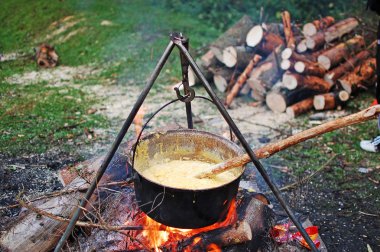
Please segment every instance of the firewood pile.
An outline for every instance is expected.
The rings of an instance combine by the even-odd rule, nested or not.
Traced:
[[[375,84],[375,75],[376,61],[373,55],[374,43],[368,46],[364,37],[355,34],[355,30],[359,25],[359,21],[355,18],[349,18],[337,21],[331,16],[324,17],[304,25],[292,24],[290,13],[285,10],[282,14],[282,22],[278,23],[255,25],[248,16],[244,16],[235,24],[210,45],[209,49],[197,62],[205,76],[214,83],[216,88],[225,94],[225,105],[229,107],[237,95],[249,95],[257,101],[264,103],[274,112],[285,112],[294,117],[314,109],[319,110],[339,109],[360,90],[366,89]],[[196,78],[189,76],[196,83]],[[190,75],[194,74],[190,71]]]

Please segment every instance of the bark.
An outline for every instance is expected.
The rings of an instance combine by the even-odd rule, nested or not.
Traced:
[[[313,22],[305,24],[303,27],[303,34],[306,36],[310,36],[308,37],[315,35],[318,31],[323,30],[332,25],[335,21],[335,19],[334,18],[330,16],[327,16],[321,19],[315,20]]]
[[[222,67],[221,68],[213,69],[209,70],[214,74],[213,77],[213,81],[216,87],[220,92],[224,93],[227,89],[230,83],[234,83],[235,82],[237,77],[240,74],[237,69],[233,69]]]
[[[246,42],[248,46],[252,47],[257,48],[257,52],[263,55],[267,55],[274,51],[278,46],[283,45],[284,45],[284,42],[282,38],[277,34],[271,32],[265,31],[261,25],[256,25],[249,31],[246,38]]]
[[[278,48],[270,54],[261,64],[254,68],[247,82],[251,86],[254,97],[257,101],[264,101],[266,93],[267,93],[281,76],[281,72],[279,64],[279,54],[280,48]]]
[[[380,113],[380,105],[376,105],[368,108],[357,113],[325,123],[321,125],[314,127],[296,134],[283,140],[269,144],[258,149],[254,150],[256,157],[260,159],[269,157],[278,152],[288,148],[295,145],[299,143],[318,136],[323,134],[329,132],[345,127],[367,121],[371,120],[376,119]],[[251,162],[251,158],[246,154],[230,159],[222,163],[216,165],[212,168],[210,172],[197,175],[199,177],[207,177],[212,176],[233,168],[242,166],[247,163]]]
[[[326,70],[318,65],[320,64],[309,62],[298,61],[294,64],[294,68],[296,72],[305,75],[309,75],[313,76],[324,77]]]
[[[316,76],[304,76],[299,74],[287,72],[287,73],[283,75],[283,84],[287,89],[292,90],[299,88],[304,88],[318,92],[323,93],[328,92],[332,87],[332,85],[321,78],[320,78]]]
[[[347,101],[349,96],[347,92],[345,91],[340,91],[338,92],[332,92],[324,94],[314,96],[313,105],[316,110],[328,110],[335,109],[339,106],[343,105],[345,101]]]
[[[297,116],[305,113],[309,111],[313,108],[313,97],[311,97],[296,103],[286,108],[286,113],[293,118]]]
[[[360,65],[356,67],[353,71],[354,72],[349,73],[338,80],[338,81],[344,90],[345,90],[350,94],[355,93],[361,85],[362,86],[369,86],[374,85],[373,78],[375,76],[376,72],[376,59],[374,58],[369,58]]]
[[[288,11],[284,11],[280,14],[282,15],[282,20],[284,27],[284,31],[286,43],[286,47],[294,49],[295,47],[295,40],[292,29],[291,21],[291,17],[289,12]]]
[[[261,56],[257,55],[254,55],[254,56],[250,61],[246,68],[245,68],[243,72],[239,77],[231,90],[228,94],[225,102],[226,106],[230,106],[230,105],[235,97],[236,97],[239,91],[248,78],[252,71],[255,66],[261,60]]]
[[[276,112],[281,112],[279,113],[285,112],[287,107],[312,96],[317,93],[316,91],[303,88],[301,88],[293,90],[289,90],[285,88],[282,88],[278,89],[274,89],[267,94],[266,99],[266,103],[269,108],[273,111]]]
[[[354,54],[361,50],[365,46],[365,42],[363,37],[361,36],[355,36],[355,37],[345,42],[339,44],[322,53],[322,54],[318,56],[318,63],[322,66],[327,70],[328,70],[337,65],[342,61],[350,57],[350,55]]]
[[[333,84],[341,77],[347,73],[353,71],[355,67],[363,61],[370,57],[370,55],[371,55],[369,51],[365,50],[360,52],[346,61],[346,62],[335,68],[326,73],[324,77],[325,80]]]
[[[226,47],[223,51],[223,62],[227,67],[232,68],[234,67],[239,68],[245,68],[248,64],[252,58],[254,54],[253,50],[244,46],[228,46],[230,47]]]
[[[353,18],[347,18],[333,25],[326,29],[326,31],[321,31],[312,36],[308,38],[307,39],[307,47],[312,50],[317,50],[317,49],[322,47],[325,43],[329,43],[336,39],[337,39],[355,29],[359,24],[357,19]]]
[[[245,39],[246,35],[250,29],[253,25],[253,22],[249,16],[245,15],[240,19],[240,20],[231,27],[224,33],[215,41],[210,45],[210,48],[213,53],[215,58],[222,62],[223,58],[223,54],[222,53],[223,49],[229,46],[236,46],[244,44]],[[212,66],[210,65],[206,66],[207,67]]]

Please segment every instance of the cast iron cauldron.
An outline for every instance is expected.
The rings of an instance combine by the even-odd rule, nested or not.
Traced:
[[[196,190],[171,188],[150,180],[141,175],[139,172],[148,166],[149,159],[152,159],[156,155],[160,155],[164,158],[177,159],[181,157],[188,157],[192,159],[210,159],[210,155],[216,159],[209,161],[219,162],[242,154],[242,150],[234,143],[222,137],[206,132],[194,130],[173,130],[162,133],[153,133],[142,138],[137,148],[134,163],[134,183],[136,196],[140,209],[150,217],[156,221],[168,226],[189,229],[204,227],[225,219],[232,201],[236,196],[238,189],[241,176],[245,168],[237,168],[236,173],[236,179],[230,182],[220,186],[203,190]]]

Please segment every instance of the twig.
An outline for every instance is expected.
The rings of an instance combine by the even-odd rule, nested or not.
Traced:
[[[34,202],[40,200],[64,195],[80,191],[84,191],[88,189],[89,185],[84,185],[86,186],[83,186],[76,188],[65,189],[60,191],[49,193],[33,199],[27,201],[30,202]],[[99,187],[104,188],[104,187],[113,186],[122,186],[130,184],[132,181],[133,180],[129,180],[125,181],[122,181],[112,182],[100,185]],[[20,207],[20,204],[16,204],[12,205],[4,206],[0,207],[0,211],[3,210]]]
[[[331,158],[320,167],[314,172],[308,176],[305,177],[298,181],[285,186],[279,189],[281,191],[286,191],[291,189],[299,185],[300,184],[302,184],[308,180],[309,180],[316,175],[316,174],[320,172],[327,167],[327,166],[337,155],[338,154],[334,154]],[[264,193],[267,194],[272,193],[271,191],[268,191]]]
[[[118,232],[124,230],[148,230],[165,231],[165,229],[153,229],[148,227],[140,226],[136,226],[122,225],[118,226],[110,225],[106,224],[102,225],[94,223],[85,222],[81,221],[77,221],[76,225],[81,227],[92,228],[96,228],[109,231],[113,231]],[[35,207],[29,204],[28,204],[19,198],[18,201],[21,206],[26,208],[42,216],[45,216],[51,219],[61,222],[70,222],[70,219],[69,219],[52,214],[41,209]]]
[[[369,216],[378,217],[380,216],[377,214],[373,214],[360,211],[358,213]]]

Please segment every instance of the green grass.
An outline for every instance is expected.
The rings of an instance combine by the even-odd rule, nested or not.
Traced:
[[[2,84],[0,87],[0,119],[0,152],[7,153],[17,153],[44,152],[53,144],[62,144],[60,148],[66,148],[65,143],[72,140],[80,142],[86,142],[87,138],[84,131],[85,128],[91,129],[94,127],[106,126],[107,122],[101,116],[93,114],[87,114],[86,108],[90,107],[95,101],[87,99],[86,95],[77,89],[59,88],[48,87],[43,84],[39,84],[22,87],[15,87],[9,84]]]
[[[172,31],[181,31],[191,37],[191,48],[200,48],[217,37],[218,30],[198,19],[194,19],[185,12],[177,12],[167,9],[154,1],[51,1],[53,2],[18,0],[14,1],[0,1],[0,9],[7,10],[0,12],[0,20],[2,24],[0,31],[0,53],[20,52],[27,55],[17,60],[0,63],[0,117],[0,152],[6,152],[11,154],[43,152],[53,146],[60,145],[83,134],[84,127],[105,127],[105,119],[95,115],[86,115],[85,111],[97,101],[77,88],[67,87],[68,93],[63,95],[59,91],[65,88],[49,87],[43,83],[21,87],[6,82],[6,78],[15,74],[38,70],[33,57],[33,48],[44,42],[54,45],[60,57],[60,64],[70,66],[89,65],[102,69],[101,75],[81,80],[75,80],[75,84],[86,85],[109,83],[116,85],[127,85],[142,86],[152,71],[158,59],[169,42],[168,34]],[[151,93],[157,93],[162,85],[167,84],[170,78],[180,78],[180,69],[178,53],[175,49]],[[46,38],[53,32],[66,24],[63,19],[69,16],[75,16],[69,21],[82,20],[54,38]],[[59,39],[80,28],[85,28],[81,32],[62,43]],[[113,26],[101,26],[103,20],[110,20]],[[69,125],[79,125],[75,127],[64,127],[65,123]],[[83,102],[77,103],[78,98]],[[70,101],[67,97],[73,97]]]

